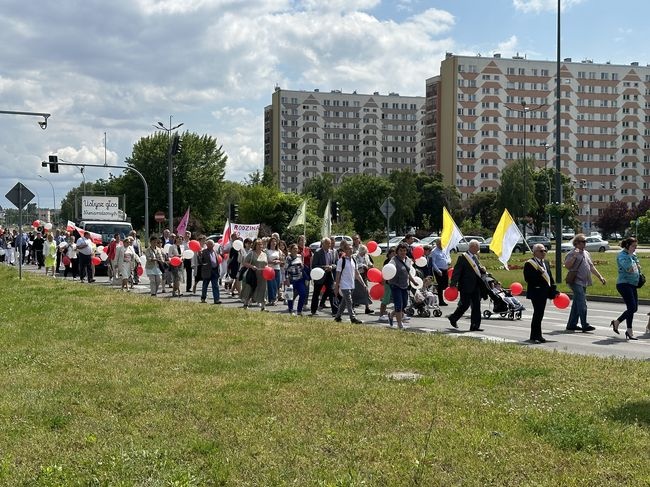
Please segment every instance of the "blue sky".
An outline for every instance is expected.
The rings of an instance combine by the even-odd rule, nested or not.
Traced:
[[[57,202],[82,179],[78,171],[65,167],[59,175],[51,175],[39,165],[51,152],[73,162],[104,163],[104,131],[108,139],[107,162],[121,165],[138,139],[151,133],[157,120],[168,123],[170,114],[188,130],[216,137],[230,156],[225,177],[238,182],[263,165],[263,113],[276,84],[286,89],[359,91],[423,96],[425,78],[436,75],[446,51],[468,55],[521,55],[533,59],[555,59],[556,0],[154,0],[63,0],[59,2],[30,2],[5,0],[0,18],[0,109],[52,112],[48,130],[41,131],[33,118],[0,116],[0,195],[4,195],[18,180],[37,193],[43,207],[52,207],[52,191],[44,176],[54,184]],[[621,64],[650,62],[645,34],[650,1],[565,0],[562,17],[563,57]],[[87,181],[109,176],[105,169],[87,169]],[[0,206],[11,206],[1,197]]]

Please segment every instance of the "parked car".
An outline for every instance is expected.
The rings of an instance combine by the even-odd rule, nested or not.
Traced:
[[[586,237],[586,244],[585,249],[590,252],[604,252],[610,249],[608,241],[602,239],[602,238],[594,236]],[[572,242],[567,242],[562,244],[561,252],[567,252],[573,250],[574,247]]]
[[[492,237],[490,237],[485,240],[485,241],[480,243],[480,253],[489,253],[490,251],[489,247],[492,241]]]
[[[424,245],[428,245],[433,247],[435,244],[435,240],[439,238],[441,238],[437,236],[429,236],[422,239],[421,239],[419,243],[424,246]]]
[[[353,242],[351,237],[346,235],[335,235],[334,237],[333,235],[334,241],[334,248],[339,248],[341,241],[343,240],[347,241],[351,246]],[[314,252],[317,251],[320,247],[320,241],[310,243],[309,247],[313,253]]]
[[[453,252],[464,252],[468,251],[469,247],[469,242],[472,240],[477,240],[480,244],[485,242],[484,237],[478,236],[464,236],[457,245],[456,248],[451,250]]]
[[[405,236],[397,236],[392,238],[387,242],[383,242],[379,244],[378,243],[378,247],[382,250],[381,251],[384,255],[390,247],[394,247],[404,240]],[[413,240],[414,243],[420,243],[419,239],[414,237]]]
[[[527,252],[529,248],[532,249],[533,245],[540,243],[544,245],[547,250],[552,250],[552,242],[548,237],[544,236],[530,236],[526,238],[527,246],[521,238],[515,246],[513,250],[515,252]]]

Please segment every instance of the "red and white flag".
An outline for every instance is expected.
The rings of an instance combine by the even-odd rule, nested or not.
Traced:
[[[230,240],[231,230],[231,225],[229,221],[229,219],[227,219],[225,223],[224,229],[222,233],[223,233],[223,237],[219,243],[223,245],[227,244]]]
[[[177,236],[184,236],[187,229],[188,222],[189,220],[190,209],[189,206],[179,223],[176,233]]]

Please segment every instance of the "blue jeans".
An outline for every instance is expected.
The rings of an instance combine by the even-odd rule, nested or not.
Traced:
[[[293,287],[294,299],[287,302],[289,311],[293,311],[293,307],[296,295],[298,297],[297,310],[298,313],[302,313],[304,305],[307,295],[307,290],[306,285],[304,279],[300,279],[291,283]]]
[[[276,301],[277,299],[278,290],[280,285],[280,276],[281,278],[280,270],[274,270],[275,274],[274,279],[267,281],[267,287],[268,301],[272,303]]]
[[[394,312],[402,312],[408,304],[408,289],[402,289],[396,286],[391,285],[391,292],[393,300],[394,306]]]
[[[636,286],[626,283],[619,283],[615,286],[622,297],[626,305],[626,309],[617,320],[620,323],[625,320],[627,329],[632,329],[632,325],[634,314],[638,309],[638,295]]]
[[[205,302],[207,295],[207,291],[208,283],[210,283],[212,288],[212,294],[214,303],[216,303],[220,300],[220,296],[218,283],[219,273],[219,268],[217,267],[211,269],[210,279],[203,279],[202,286],[201,300]]]
[[[577,328],[578,321],[580,321],[582,327],[588,326],[587,319],[586,287],[579,284],[570,284],[573,294],[573,299],[569,317],[566,328],[569,329],[573,329]]]

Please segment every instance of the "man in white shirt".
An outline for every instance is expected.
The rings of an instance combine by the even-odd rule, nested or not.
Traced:
[[[81,283],[87,276],[89,284],[90,283],[94,282],[92,264],[91,257],[92,259],[92,241],[89,232],[84,232],[84,235],[78,239],[76,243]]]
[[[352,292],[355,287],[355,278],[366,288],[366,285],[358,271],[355,260],[352,257],[352,248],[350,244],[343,240],[340,245],[340,249],[343,253],[336,266],[336,279],[334,289],[335,296],[341,294],[343,298],[339,306],[334,320],[341,323],[341,316],[346,307],[347,307],[351,322],[360,324],[364,322],[356,318],[352,301]]]

